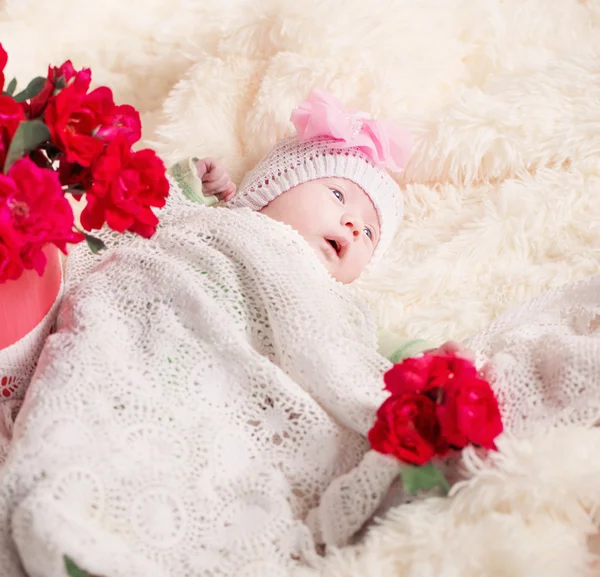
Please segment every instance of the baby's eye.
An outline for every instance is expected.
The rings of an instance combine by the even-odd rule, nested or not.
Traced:
[[[371,229],[367,227],[364,230],[365,233],[368,238],[372,240],[373,238],[373,233]]]
[[[331,189],[332,193],[337,197],[339,201],[343,203],[344,201],[344,197],[342,193],[338,190],[334,189]]]

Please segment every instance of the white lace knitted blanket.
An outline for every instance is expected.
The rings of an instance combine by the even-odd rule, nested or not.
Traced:
[[[11,450],[0,472],[0,576],[65,577],[62,555],[67,554],[92,573],[109,577],[166,577],[197,576],[282,577],[312,559],[315,541],[343,545],[373,512],[397,474],[394,463],[367,450],[364,436],[382,399],[380,376],[389,364],[376,353],[375,329],[368,311],[350,289],[331,280],[302,239],[288,227],[253,212],[210,209],[184,203],[176,194],[163,214],[161,230],[152,242],[132,238],[94,264],[83,249],[73,257],[67,298],[62,306],[58,332],[48,341],[14,429]],[[600,277],[553,292],[503,317],[471,341],[482,357],[492,358],[507,429],[525,434],[537,427],[573,422],[593,425],[600,409],[600,343],[598,327],[600,282]]]
[[[554,289],[502,315],[486,328],[469,339],[467,343],[477,354],[481,363],[487,360],[492,368],[491,381],[501,407],[505,428],[514,436],[527,437],[552,427],[573,425],[594,426],[600,422],[600,274],[587,280]]]
[[[0,576],[24,576],[21,562],[31,577],[64,577],[63,553],[94,574],[110,577],[254,576],[281,577],[314,555],[314,537],[342,544],[367,519],[397,472],[387,459],[366,451],[365,435],[382,400],[381,375],[389,364],[376,351],[376,332],[369,313],[348,287],[333,281],[298,234],[286,226],[247,210],[210,209],[173,200],[163,215],[163,224],[154,240],[130,239],[92,267],[84,251],[74,255],[71,288],[60,313],[58,333],[49,338],[15,428],[13,443],[0,477]],[[303,522],[321,498],[321,507],[310,514],[310,526]]]

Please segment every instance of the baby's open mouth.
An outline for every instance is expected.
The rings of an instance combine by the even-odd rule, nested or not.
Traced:
[[[339,256],[341,249],[341,244],[336,241],[332,239],[326,239],[326,240],[333,248],[338,256]]]

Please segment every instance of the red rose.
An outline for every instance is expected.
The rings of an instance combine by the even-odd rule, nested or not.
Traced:
[[[102,141],[94,136],[94,132],[102,123],[103,116],[113,105],[112,100],[106,101],[107,94],[99,93],[94,91],[88,95],[87,91],[91,80],[91,74],[79,73],[74,80],[49,102],[44,114],[44,119],[49,128],[54,144],[65,153],[66,161],[87,166],[101,153],[104,147]]]
[[[150,207],[164,207],[169,190],[169,186],[165,174],[165,166],[152,150],[146,149],[132,153],[127,137],[120,135],[110,142],[103,153],[92,165],[92,184],[86,191],[86,206],[81,215],[81,223],[87,230],[98,229],[106,222],[110,228],[119,232],[130,231],[148,238],[154,234],[159,220]]]
[[[440,441],[440,429],[436,414],[435,403],[426,396],[414,394],[408,394],[400,397],[394,396],[390,397],[382,404],[377,413],[377,420],[373,428],[369,431],[368,438],[373,449],[381,453],[391,455],[403,462],[414,465],[423,465],[430,461],[436,453],[436,449]]]
[[[38,168],[29,158],[23,158],[13,165],[6,176],[0,174],[0,244],[4,246],[0,253],[5,262],[0,262],[0,282],[19,275],[18,268],[35,269],[39,274],[43,272],[46,260],[42,248],[49,243],[53,243],[66,254],[66,243],[73,243],[83,241],[83,236],[73,231],[74,216],[70,205],[64,196],[57,174],[51,170]],[[19,266],[15,255],[17,250],[21,262]]]
[[[12,97],[6,96],[0,96],[0,172],[2,172],[6,158],[6,155],[12,139],[21,121],[25,119],[23,111],[20,105]]]
[[[448,380],[455,379],[475,378],[477,371],[472,362],[457,356],[449,355],[432,355],[426,354],[419,357],[406,359],[401,363],[394,365],[384,376],[385,388],[393,395],[402,395],[408,393],[425,393],[443,387]]]
[[[115,106],[111,89],[104,87],[100,87],[87,94],[91,77],[86,78],[79,73],[71,83],[49,102],[44,115],[45,120],[49,127],[54,142],[65,154],[67,162],[79,164],[88,168],[103,150],[106,143],[118,136],[122,136],[131,145],[141,137],[141,125],[138,112],[132,106]]]
[[[85,79],[89,74],[89,70],[84,70],[78,73],[73,66],[70,60],[64,63],[59,67],[49,67],[45,85],[38,95],[30,99],[29,103],[24,102],[23,105],[27,118],[32,119],[39,117],[44,111],[48,102],[53,95],[58,83],[61,83],[65,87],[80,73]]]
[[[61,80],[65,82],[65,86],[71,82],[71,81],[79,72],[75,70],[74,66],[70,60],[68,60],[59,67],[49,67],[48,72],[48,79],[54,82]]]
[[[4,89],[5,79],[4,73],[4,69],[8,61],[8,56],[1,43],[0,44],[0,95]]]
[[[503,426],[497,400],[488,382],[479,378],[458,380],[447,387],[444,402],[438,406],[437,411],[442,433],[451,445],[457,448],[462,448],[470,442],[488,449],[496,449],[494,441],[503,430]]]

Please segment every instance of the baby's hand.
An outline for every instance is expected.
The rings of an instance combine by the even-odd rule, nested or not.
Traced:
[[[453,341],[448,341],[436,349],[424,351],[429,354],[440,355],[454,355],[469,361],[475,364],[476,357],[475,353],[460,343]],[[493,381],[495,377],[493,364],[487,361],[478,369],[478,376],[483,379],[489,382]]]
[[[463,358],[472,362],[475,360],[475,356],[473,352],[464,346],[460,343],[453,341],[448,341],[436,349],[427,351],[427,353],[437,355],[452,355]]]
[[[219,201],[228,202],[235,196],[236,188],[223,164],[211,158],[205,158],[197,161],[195,165],[198,177],[202,180],[203,186],[203,193],[207,195],[213,195],[217,197]]]

